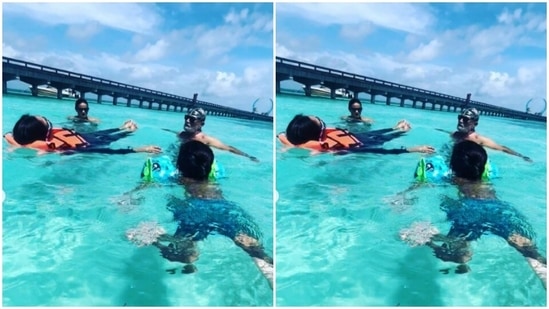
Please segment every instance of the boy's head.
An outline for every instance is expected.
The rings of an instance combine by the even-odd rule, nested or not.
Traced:
[[[33,116],[28,114],[23,114],[20,118],[15,124],[12,131],[13,137],[16,142],[21,145],[26,145],[39,140],[47,140],[48,136],[51,132],[52,127],[50,122],[46,118],[42,117]]]
[[[325,129],[325,125],[320,118],[312,116],[306,116],[302,114],[298,114],[291,120],[286,129],[286,136],[288,140],[291,143],[295,145],[300,145],[312,140],[316,141],[320,140]]]
[[[454,145],[452,155],[451,154],[450,166],[453,171],[455,176],[470,180],[480,180],[482,177],[488,157],[484,148],[480,145],[471,141],[465,140]]]
[[[177,160],[177,167],[181,174],[185,177],[197,180],[207,180],[211,170],[214,159],[214,155],[210,147],[198,141],[192,140],[181,144]]]

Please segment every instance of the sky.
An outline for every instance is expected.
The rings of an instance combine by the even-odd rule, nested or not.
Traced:
[[[276,56],[322,66],[343,71],[464,98],[470,92],[472,100],[518,110],[525,111],[526,103],[531,99],[532,112],[539,112],[543,107],[547,92],[547,53],[546,3],[337,3],[276,3]],[[299,85],[291,80],[281,84],[282,88],[293,88]]]
[[[250,111],[254,102],[259,98],[261,102],[273,98],[273,3],[11,3],[3,3],[3,16],[2,51],[3,56],[31,62],[190,98],[197,92],[199,100]],[[23,82],[15,81],[8,83],[8,87],[19,88]]]

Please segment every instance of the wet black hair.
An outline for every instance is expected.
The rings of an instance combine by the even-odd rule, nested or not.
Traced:
[[[214,160],[214,154],[210,147],[201,142],[192,140],[181,144],[176,164],[177,164],[177,168],[184,177],[190,178],[196,180],[207,180]]]
[[[15,124],[12,131],[13,137],[16,142],[21,145],[25,145],[29,144],[38,140],[46,140],[48,133],[48,127],[34,116],[27,114],[23,114],[20,118]]]
[[[308,116],[302,114],[298,114],[291,120],[286,129],[286,136],[289,142],[295,145],[300,145],[312,140],[318,140],[321,133],[321,127],[316,123]]]
[[[86,99],[82,98],[80,98],[75,101],[75,110],[79,108],[78,107],[81,103],[85,103],[89,109],[89,105]]]
[[[487,153],[482,146],[472,141],[464,140],[466,141],[459,142],[454,145],[450,162],[450,166],[456,176],[470,180],[480,180],[484,171],[486,163],[488,158]]]
[[[362,105],[361,101],[357,98],[353,98],[349,100],[348,105],[348,110],[351,110],[352,105],[356,103],[360,104],[361,108],[362,106]]]

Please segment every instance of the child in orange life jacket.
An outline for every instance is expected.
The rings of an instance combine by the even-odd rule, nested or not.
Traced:
[[[31,148],[49,152],[72,152],[76,151],[81,152],[90,152],[114,154],[123,154],[141,152],[159,153],[162,150],[156,146],[147,146],[138,148],[118,149],[112,149],[106,148],[110,143],[127,136],[138,128],[133,121],[126,121],[122,127],[83,134],[78,133],[72,130],[63,128],[53,128],[52,124],[47,118],[40,116],[32,116],[25,113],[16,123],[13,129],[13,133],[8,133],[4,135],[5,140],[13,146]]]
[[[277,136],[282,143],[288,146],[293,146],[310,149],[323,152],[330,151],[341,152],[365,152],[383,154],[397,154],[414,152],[431,153],[435,152],[434,148],[426,145],[399,149],[386,149],[380,148],[384,143],[400,136],[409,128],[409,124],[404,121],[399,122],[396,128],[391,128],[378,130],[355,134],[343,129],[335,128],[327,128],[324,122],[319,118],[315,116],[306,116],[302,114],[297,114],[288,125],[285,133],[280,133]]]

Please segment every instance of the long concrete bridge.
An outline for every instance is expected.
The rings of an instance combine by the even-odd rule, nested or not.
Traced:
[[[303,84],[306,96],[311,96],[312,90],[311,86],[321,85],[330,89],[330,95],[331,99],[336,99],[336,89],[346,89],[345,93],[349,93],[356,98],[360,92],[369,93],[371,104],[375,103],[378,96],[385,97],[385,104],[390,105],[394,104],[399,106],[434,110],[459,112],[465,108],[474,107],[478,109],[481,114],[485,115],[546,122],[546,116],[537,115],[471,100],[469,93],[466,99],[404,85],[364,76],[279,57],[276,57],[276,92],[280,94],[280,83],[285,80],[291,80]]]
[[[46,85],[56,88],[58,100],[63,97],[63,92],[68,89],[72,92],[78,92],[80,97],[85,97],[85,93],[96,93],[98,103],[103,103],[104,96],[112,97],[112,105],[124,104],[128,107],[133,107],[184,112],[191,108],[201,107],[210,115],[273,122],[273,117],[257,113],[249,112],[212,103],[197,100],[197,94],[194,94],[193,99],[180,96],[99,78],[33,63],[6,57],[3,57],[2,71],[3,92],[7,94],[7,82],[13,80],[19,80],[30,85],[32,96],[39,96],[39,86]],[[120,102],[121,98],[125,102]]]

